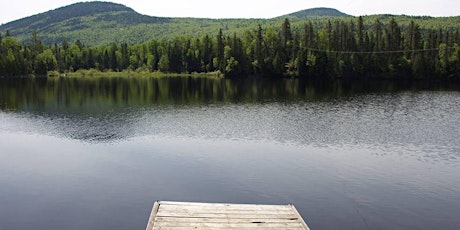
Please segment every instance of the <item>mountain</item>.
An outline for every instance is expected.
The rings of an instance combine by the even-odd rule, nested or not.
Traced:
[[[73,30],[82,28],[79,25],[83,24],[83,19],[90,19],[94,22],[113,22],[125,25],[134,25],[140,23],[154,23],[160,21],[160,18],[152,17],[138,14],[133,10],[123,5],[107,2],[87,2],[85,3],[77,3],[26,18],[14,21],[3,26],[2,29],[8,29],[23,28],[27,30],[30,29],[45,30],[54,26],[55,25],[63,24],[67,25],[69,30]]]
[[[8,31],[10,35],[15,37],[22,42],[28,42],[31,38],[31,34],[36,31],[40,39],[46,44],[60,43],[65,39],[70,42],[74,42],[78,39],[86,45],[106,45],[113,42],[133,44],[145,42],[153,38],[160,39],[169,39],[180,36],[190,36],[194,37],[215,34],[221,29],[225,30],[229,34],[236,32],[256,28],[257,24],[266,25],[272,21],[269,19],[216,19],[194,18],[177,18],[155,17],[139,14],[132,9],[123,5],[107,2],[93,1],[95,2],[87,2],[77,3],[46,12],[10,22],[0,26],[0,33],[4,34]]]
[[[286,15],[280,16],[283,17],[292,17],[300,19],[304,18],[308,18],[329,17],[350,17],[350,15],[348,15],[335,9],[321,7],[323,8],[315,8],[303,10]]]
[[[221,28],[224,34],[230,36],[234,33],[241,34],[248,30],[256,30],[260,24],[263,28],[279,28],[285,18],[289,18],[293,29],[301,29],[305,24],[306,20],[314,20],[316,26],[320,28],[331,19],[338,20],[345,18],[353,20],[353,17],[335,9],[327,8],[313,8],[270,19],[223,19],[155,17],[139,14],[132,9],[123,5],[107,2],[89,2],[77,3],[46,12],[7,23],[0,26],[0,33],[4,34],[8,32],[22,42],[28,42],[31,38],[31,34],[36,31],[40,39],[46,44],[60,43],[65,39],[72,43],[79,40],[84,44],[92,46],[109,44],[113,42],[133,44],[142,43],[154,39],[171,39],[182,36],[199,37],[207,35],[215,37]],[[402,26],[407,26],[412,21],[416,22],[422,28],[460,28],[460,17],[436,18],[398,15],[372,15],[363,17],[365,25],[371,26],[377,19],[386,24],[393,18]]]
[[[25,41],[29,38],[31,34],[35,29],[45,43],[60,42],[64,38],[73,39],[75,34],[80,34],[83,40],[87,39],[92,44],[91,40],[95,40],[101,38],[106,37],[106,33],[125,28],[142,24],[163,23],[168,22],[169,18],[153,17],[139,14],[132,9],[123,5],[107,2],[99,2],[87,2],[77,3],[14,21],[8,23],[0,26],[0,31],[4,32],[8,30],[11,35],[16,37],[20,40]]]

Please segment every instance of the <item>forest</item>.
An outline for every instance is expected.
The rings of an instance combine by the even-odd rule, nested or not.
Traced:
[[[357,18],[334,19],[320,25],[306,19],[303,26],[292,27],[290,21],[287,17],[280,25],[263,27],[238,33],[227,34],[220,29],[214,33],[198,37],[180,36],[170,39],[152,39],[145,43],[136,44],[118,43],[90,47],[80,40],[72,41],[63,40],[60,44],[47,45],[43,43],[35,30],[27,42],[21,42],[10,35],[8,31],[0,35],[0,76],[8,76],[49,75],[53,73],[65,73],[83,70],[94,70],[106,72],[123,72],[121,71],[176,73],[202,73],[217,72],[229,77],[259,76],[272,77],[295,77],[323,79],[328,78],[365,78],[458,79],[460,75],[460,37],[458,28],[443,28],[423,29],[413,21],[403,25],[392,19],[385,23],[378,19],[370,23],[365,23],[362,16]]]

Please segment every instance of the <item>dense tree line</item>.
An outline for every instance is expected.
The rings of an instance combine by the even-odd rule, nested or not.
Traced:
[[[382,77],[438,78],[460,77],[460,37],[458,29],[443,28],[427,30],[423,30],[413,22],[403,28],[394,19],[385,25],[377,19],[372,26],[365,26],[362,17],[348,21],[342,20],[330,21],[324,26],[316,26],[309,20],[302,29],[292,29],[289,20],[285,19],[279,28],[263,28],[259,26],[255,31],[247,31],[241,35],[233,34],[224,34],[221,29],[214,35],[206,35],[200,38],[179,37],[169,40],[152,40],[146,43],[134,45],[112,43],[106,46],[88,47],[78,40],[72,44],[65,40],[60,44],[44,45],[35,31],[28,42],[23,44],[8,34],[0,35],[0,75],[43,75],[50,71],[71,72],[83,69],[96,69],[102,71],[156,71],[178,73],[207,72],[219,71],[228,76],[245,76],[250,75],[316,77],[316,78],[377,76]]]

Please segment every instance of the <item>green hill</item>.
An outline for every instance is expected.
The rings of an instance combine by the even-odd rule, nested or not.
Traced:
[[[107,2],[86,2],[84,3],[78,3],[63,7],[43,13],[14,21],[0,26],[0,31],[4,32],[7,31],[13,36],[22,41],[27,41],[34,30],[36,30],[43,41],[49,44],[62,41],[65,38],[69,40],[74,40],[79,39],[90,44],[102,44],[115,39],[120,35],[124,37],[130,28],[145,24],[166,23],[170,20],[167,18],[154,17],[142,15],[123,5]]]
[[[266,25],[273,21],[269,19],[216,19],[194,18],[177,18],[155,17],[143,15],[136,12],[132,9],[123,5],[107,2],[99,2],[86,2],[74,4],[4,24],[0,26],[0,32],[4,34],[8,31],[12,36],[23,42],[27,42],[31,39],[31,35],[35,30],[42,41],[46,44],[60,43],[65,39],[72,42],[79,40],[87,45],[106,45],[112,42],[134,44],[145,42],[153,38],[160,39],[169,39],[174,37],[183,36],[201,37],[207,34],[215,34],[222,27],[228,34],[239,31],[243,31],[249,28],[254,28],[259,24]]]
[[[65,39],[70,42],[80,41],[86,45],[106,45],[113,42],[133,44],[142,43],[154,39],[170,39],[181,36],[200,37],[207,35],[215,36],[221,28],[226,35],[232,35],[233,33],[242,34],[249,30],[254,31],[260,25],[264,28],[278,28],[285,18],[290,18],[293,30],[302,29],[308,19],[314,21],[315,27],[323,28],[329,20],[353,20],[353,17],[334,9],[326,8],[319,8],[309,9],[270,19],[217,19],[195,18],[177,18],[155,17],[139,14],[132,9],[123,5],[107,2],[85,2],[74,4],[4,24],[0,26],[0,32],[4,34],[8,32],[22,42],[27,42],[31,39],[31,35],[34,30],[38,33],[39,38],[46,44],[60,43]],[[367,26],[371,26],[378,19],[384,23],[388,23],[391,18],[395,18],[401,26],[406,26],[412,19],[424,29],[441,28],[460,28],[460,17],[439,18],[386,15],[373,15],[364,17],[364,21]]]
[[[132,9],[122,5],[106,2],[88,2],[84,3],[78,3],[43,13],[32,16],[9,23],[3,26],[7,29],[27,28],[30,29],[45,30],[61,24],[65,24],[69,30],[78,30],[85,24],[84,19],[90,19],[95,23],[107,21],[111,21],[125,26],[134,25],[141,23],[155,23],[161,21],[165,21],[165,19],[147,16],[138,14]]]
[[[302,19],[307,18],[307,19],[314,18],[326,17],[330,18],[335,17],[350,17],[350,15],[348,15],[335,9],[322,7],[320,8],[315,8],[303,10],[286,15],[280,17],[285,17]]]

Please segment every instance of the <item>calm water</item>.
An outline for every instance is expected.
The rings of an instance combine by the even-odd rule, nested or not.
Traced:
[[[369,83],[349,83],[339,82],[322,84],[292,80],[234,80],[187,78],[59,78],[55,79],[0,79],[0,229],[144,229],[154,200],[279,204],[294,203],[312,229],[459,229],[460,223],[460,88],[421,84]]]

